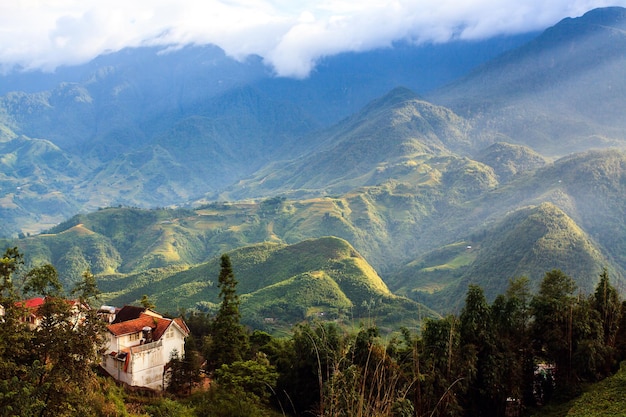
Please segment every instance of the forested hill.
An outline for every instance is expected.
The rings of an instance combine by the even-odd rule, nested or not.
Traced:
[[[137,301],[144,293],[158,293],[148,282],[172,277],[180,271],[214,260],[222,253],[257,244],[293,245],[309,239],[336,236],[349,243],[378,273],[389,289],[444,313],[458,307],[469,282],[482,285],[490,299],[504,290],[510,278],[527,275],[534,289],[546,271],[557,267],[573,277],[583,291],[590,292],[605,266],[616,283],[622,283],[624,267],[619,237],[624,235],[624,226],[614,215],[622,208],[626,154],[612,150],[571,156],[549,163],[539,160],[532,152],[499,145],[492,151],[516,155],[515,164],[493,168],[477,161],[449,156],[420,157],[397,171],[404,175],[374,186],[364,186],[339,196],[296,200],[277,198],[245,203],[213,203],[194,209],[161,209],[109,208],[73,218],[44,234],[5,242],[9,245],[17,244],[32,264],[49,262],[58,267],[63,280],[68,283],[76,282],[85,269],[120,285],[107,288],[107,292],[125,292],[136,284],[135,291],[124,297],[123,302]],[[192,308],[205,295],[200,291],[213,276],[207,273],[185,276],[186,288],[197,288],[166,299],[174,301],[173,308]],[[162,281],[159,292],[167,293],[167,284],[173,291],[183,276]],[[316,269],[327,268],[327,261],[319,257]],[[501,183],[495,168],[508,180]],[[268,270],[267,275],[276,275],[278,271]],[[140,284],[142,276],[152,277]],[[299,258],[295,251],[293,263]]]
[[[456,307],[467,283],[485,284],[488,297],[494,296],[514,276],[527,275],[535,287],[545,271],[557,266],[567,272],[585,290],[592,288],[603,266],[621,283],[626,265],[624,254],[624,137],[620,123],[610,111],[602,122],[596,106],[582,106],[585,97],[604,98],[614,108],[624,108],[620,57],[624,9],[607,7],[562,22],[441,89],[431,88],[427,95],[404,87],[389,88],[331,122],[311,110],[323,102],[321,94],[294,100],[291,81],[267,80],[255,60],[236,63],[214,48],[186,49],[174,56],[156,56],[154,50],[128,50],[96,60],[85,74],[92,75],[39,92],[8,92],[0,101],[2,191],[0,213],[5,235],[21,231],[21,239],[6,241],[23,249],[32,264],[50,262],[58,267],[65,282],[76,282],[87,268],[100,276],[127,276],[151,270],[158,275],[168,268],[194,268],[228,251],[265,242],[290,245],[331,235],[346,241],[367,261],[392,291],[443,310]],[[521,123],[534,134],[515,136],[508,123]],[[175,57],[187,57],[191,65],[187,73]],[[138,68],[153,69],[137,80]],[[45,224],[48,233],[34,233]],[[130,209],[149,206],[169,209]],[[584,55],[594,49],[594,60]]]
[[[481,43],[460,43],[444,48],[399,55],[385,67],[383,56],[411,50],[407,45],[391,51],[340,57],[324,65],[307,81],[269,79],[256,60],[236,64],[215,48],[185,48],[173,54],[157,54],[155,49],[127,50],[98,59],[81,69],[43,77],[49,81],[67,74],[68,80],[41,91],[10,91],[0,98],[0,116],[2,191],[0,198],[1,234],[5,236],[40,232],[76,214],[111,206],[156,207],[193,204],[199,200],[265,199],[281,194],[295,197],[343,194],[362,185],[376,185],[409,169],[418,153],[447,152],[481,161],[480,156],[493,143],[514,143],[538,153],[537,157],[561,155],[591,147],[622,146],[621,118],[612,109],[622,109],[620,48],[624,9],[608,7],[559,23],[529,42],[509,38]],[[440,63],[439,75],[451,67],[466,68],[450,57],[479,59],[488,44],[507,53],[480,66],[475,71],[444,88],[419,86],[424,73],[399,70],[414,66],[417,56]],[[351,63],[366,61],[369,57],[386,71],[366,74],[370,81],[358,90],[355,78],[347,76]],[[324,109],[335,116],[333,120],[314,114],[315,109]],[[35,74],[23,74],[34,85],[50,85],[50,81],[34,82]],[[497,163],[499,168],[512,164],[505,158]],[[25,83],[7,75],[17,88]],[[413,90],[393,89],[402,83]]]

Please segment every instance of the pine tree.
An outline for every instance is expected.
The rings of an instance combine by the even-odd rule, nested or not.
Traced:
[[[615,340],[621,317],[621,301],[618,292],[610,283],[608,273],[605,267],[600,275],[600,280],[596,288],[594,296],[594,307],[599,314],[603,325],[603,332],[604,344],[612,349],[615,345]]]
[[[576,299],[573,294],[576,288],[575,281],[560,270],[553,270],[546,273],[541,283],[538,294],[531,300],[531,307],[534,315],[533,332],[538,352],[542,352],[546,360],[556,365],[556,383],[558,388],[567,388],[572,379],[572,363],[573,347],[572,322]]]
[[[218,283],[220,290],[219,296],[221,300],[221,304],[212,326],[212,341],[210,351],[210,357],[207,359],[212,369],[217,369],[223,364],[230,364],[234,362],[243,360],[246,356],[248,348],[248,337],[244,327],[240,322],[239,299],[236,289],[238,283],[234,275],[231,264],[230,259],[228,255],[222,255],[221,260],[221,268]]]
[[[470,285],[467,294],[465,304],[459,317],[460,327],[460,341],[463,351],[467,353],[468,379],[469,388],[464,403],[466,413],[477,417],[498,411],[505,404],[506,398],[501,398],[501,394],[498,389],[502,384],[500,372],[502,368],[502,358],[497,351],[496,342],[493,332],[494,327],[491,322],[491,311],[483,292],[482,288],[476,285]]]

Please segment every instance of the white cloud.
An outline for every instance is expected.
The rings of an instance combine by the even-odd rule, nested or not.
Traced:
[[[545,28],[565,17],[576,17],[593,8],[614,5],[626,6],[626,0],[610,3],[606,0],[468,0],[461,2],[457,0],[218,0],[199,1],[195,0],[74,0],[11,0],[0,3],[0,66],[5,70],[17,67],[52,69],[59,65],[85,62],[106,51],[115,51],[128,46],[214,43],[236,58],[258,53],[281,76],[305,77],[322,57],[346,51],[360,51],[391,45],[394,41],[405,40],[416,42],[445,42],[451,39],[477,39],[504,33],[517,33]]]

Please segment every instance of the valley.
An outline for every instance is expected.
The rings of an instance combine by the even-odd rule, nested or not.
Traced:
[[[414,315],[416,309],[438,315],[457,311],[469,284],[481,285],[490,300],[506,288],[510,279],[526,275],[535,289],[544,273],[556,267],[574,278],[581,291],[590,292],[604,267],[622,290],[625,275],[624,148],[626,133],[619,109],[624,107],[623,80],[624,8],[606,8],[563,21],[539,34],[466,44],[467,51],[477,50],[474,70],[434,82],[434,68],[414,67],[417,57],[434,56],[432,48],[399,47],[407,59],[401,62],[398,51],[375,51],[370,54],[382,71],[400,77],[356,82],[339,69],[367,58],[352,54],[331,59],[306,81],[269,78],[259,60],[233,61],[216,47],[189,47],[167,55],[147,47],[104,56],[80,68],[65,83],[42,77],[49,89],[38,91],[7,91],[0,99],[1,190],[0,211],[5,246],[17,245],[31,264],[53,263],[67,285],[76,282],[87,268],[96,274],[110,302],[134,303],[147,293],[169,310],[213,308],[216,300],[209,284],[215,277],[215,262],[223,252],[258,251],[263,259],[280,250],[294,250],[293,265],[301,265],[296,248],[307,243],[321,251],[329,239],[339,239],[359,255],[359,266],[350,265],[351,279],[385,283],[385,296],[396,297],[410,310],[395,317]],[[282,307],[269,303],[267,295],[318,284],[328,294],[324,301],[305,301],[289,319],[290,324],[325,306],[339,315],[381,295],[358,296],[337,290],[337,273],[327,269],[329,258],[284,274],[268,265],[266,274],[282,278],[245,291],[248,317],[278,316]],[[455,46],[442,47],[437,65],[453,65]],[[235,263],[244,281],[256,279]],[[396,72],[384,65],[386,59],[399,65]]]
[[[128,47],[115,47],[86,62],[43,69],[18,61],[0,62],[0,245],[6,249],[0,263],[0,415],[195,416],[514,416],[597,416],[622,412],[626,346],[626,7],[601,7],[548,24],[548,8],[505,5],[507,11],[476,9],[481,19],[464,16],[460,21],[428,22],[428,28],[403,27],[423,11],[401,18],[398,31],[372,40],[380,16],[302,12],[291,24],[284,20],[291,10],[262,25],[280,45],[255,56],[267,32],[235,53],[201,39],[163,43],[180,35],[173,24]],[[69,32],[98,22],[93,12],[56,19],[48,47],[62,54],[74,48]],[[379,10],[366,2],[358,6],[388,19],[417,5],[394,1]],[[246,2],[251,10],[238,10],[236,27],[260,3],[259,20],[278,3]],[[514,25],[530,10],[546,13],[525,31]],[[240,2],[216,2],[203,12],[201,27],[207,28],[217,6],[234,7]],[[338,39],[353,23],[360,34]],[[221,22],[213,30],[229,36]]]

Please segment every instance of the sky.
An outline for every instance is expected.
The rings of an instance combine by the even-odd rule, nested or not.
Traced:
[[[616,5],[626,7],[626,0],[316,0],[15,0],[0,0],[0,71],[5,73],[16,69],[53,71],[58,66],[84,63],[101,54],[131,47],[162,45],[166,47],[189,45],[216,44],[229,55],[241,60],[252,54],[261,56],[278,76],[305,78],[323,57],[350,51],[356,52],[392,46],[394,42],[439,43],[462,39],[473,40],[504,34],[514,34],[545,29],[566,17],[577,17],[594,8]]]

